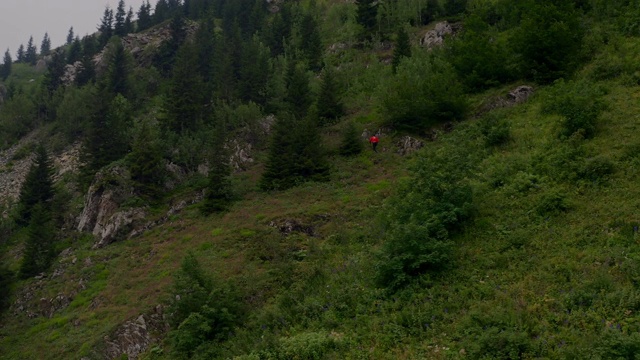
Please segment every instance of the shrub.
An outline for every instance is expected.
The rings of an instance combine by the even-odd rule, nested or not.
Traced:
[[[605,93],[604,89],[592,83],[586,81],[566,82],[561,80],[556,82],[545,100],[543,107],[543,112],[550,114],[556,114],[562,116],[561,125],[561,136],[568,137],[579,131],[584,132],[584,136],[588,138],[594,135],[596,128],[596,122],[601,113],[607,108],[606,104],[602,98]]]
[[[598,183],[603,181],[607,179],[609,175],[613,173],[615,169],[614,163],[607,157],[603,156],[597,156],[586,160],[583,165],[579,172],[579,176],[584,179],[590,181]]]
[[[561,191],[554,189],[543,195],[541,199],[536,207],[536,211],[539,215],[543,216],[550,215],[556,215],[569,209],[569,205],[566,198],[566,195]]]
[[[487,147],[499,146],[508,142],[511,137],[511,133],[510,124],[505,119],[491,113],[480,122],[480,129],[481,133],[484,137],[484,142]]]
[[[387,124],[395,128],[413,131],[423,131],[434,125],[444,122],[463,118],[468,108],[462,85],[453,67],[438,53],[428,53],[424,51],[416,51],[411,58],[407,58],[398,66],[396,75],[382,88],[381,103],[381,110]]]

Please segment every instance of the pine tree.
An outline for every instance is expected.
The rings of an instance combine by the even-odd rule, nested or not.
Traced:
[[[25,62],[26,62],[32,65],[35,65],[37,61],[37,49],[35,45],[33,43],[33,37],[31,36],[28,42],[27,47],[25,53]]]
[[[101,23],[98,29],[100,33],[98,39],[99,47],[103,47],[108,43],[110,38],[114,35],[114,31],[113,27],[114,17],[113,11],[111,10],[109,6],[106,6],[103,14],[103,18],[101,19]]]
[[[342,116],[344,115],[344,107],[339,98],[339,93],[337,83],[336,85],[334,74],[330,67],[325,67],[322,76],[320,92],[318,96],[317,103],[318,114],[322,124],[329,124],[334,122]]]
[[[361,139],[359,135],[353,122],[349,122],[344,130],[343,135],[339,149],[339,154],[343,156],[353,156],[361,153],[364,147]]]
[[[126,97],[129,93],[130,87],[129,75],[130,71],[130,61],[127,53],[119,38],[114,38],[114,40],[110,43],[108,52],[109,62],[109,66],[105,75],[100,84],[105,91],[112,97],[120,94]]]
[[[63,84],[62,78],[65,73],[65,68],[66,62],[63,53],[57,51],[53,53],[52,58],[42,83],[49,97]]]
[[[54,248],[55,236],[51,218],[51,210],[44,204],[39,202],[32,207],[32,214],[27,231],[28,237],[25,244],[24,256],[21,263],[20,272],[20,277],[24,279],[34,276],[48,269],[55,257]]]
[[[151,13],[151,6],[148,0],[143,2],[140,7],[137,13],[137,32],[145,30],[149,28],[153,25],[153,21]]]
[[[312,14],[308,13],[303,18],[300,25],[300,30],[299,30],[302,43],[301,48],[304,54],[310,70],[317,71],[322,68],[322,62],[323,48],[320,33],[315,19]]]
[[[308,76],[302,67],[297,65],[295,61],[289,60],[286,77],[287,88],[285,101],[288,103],[289,111],[296,117],[300,119],[305,117],[308,109],[312,102],[310,93]]]
[[[395,75],[398,66],[404,57],[411,57],[411,47],[408,34],[404,26],[400,26],[397,33],[392,62],[392,71]]]
[[[210,158],[210,167],[208,177],[208,184],[204,200],[201,211],[206,215],[216,212],[226,211],[230,205],[233,197],[230,180],[231,170],[229,162],[229,155],[225,145],[226,139],[224,126],[220,125],[217,130],[213,145],[212,154]]]
[[[119,0],[115,15],[114,29],[114,33],[116,36],[123,37],[127,34],[126,32],[126,28],[125,24],[126,18],[125,4],[124,0]]]
[[[41,144],[36,150],[34,161],[29,171],[21,188],[18,203],[18,207],[16,223],[21,226],[25,226],[29,224],[34,206],[40,202],[44,207],[48,205],[54,194],[52,177],[53,171],[50,161],[45,148]]]
[[[143,120],[133,141],[131,153],[127,157],[132,179],[137,193],[142,197],[148,200],[155,200],[161,197],[162,193],[162,188],[165,177],[165,171],[163,159],[159,131],[147,120]]]
[[[81,60],[82,56],[83,49],[82,48],[82,44],[79,38],[77,38],[70,44],[66,60],[67,64],[73,64],[76,62]]]
[[[168,97],[165,104],[165,108],[167,113],[167,128],[172,131],[179,134],[196,131],[201,123],[203,105],[205,100],[203,92],[204,86],[200,74],[193,70],[198,68],[198,59],[196,46],[188,41],[181,47],[177,56],[170,85]]]
[[[290,114],[283,114],[279,116],[274,127],[274,133],[269,149],[269,154],[266,165],[266,169],[261,178],[259,185],[262,190],[284,190],[306,181],[322,181],[328,179],[329,168],[322,145],[319,141],[319,136],[317,126],[317,114],[311,111],[309,116],[300,121]]]
[[[70,45],[74,40],[75,38],[74,31],[73,27],[70,27],[70,28],[67,35],[66,41],[66,45]]]
[[[41,44],[40,50],[40,54],[41,56],[45,56],[48,55],[51,49],[51,41],[49,37],[48,33],[45,33],[44,37]]]
[[[185,22],[183,17],[180,15],[176,15],[172,20],[170,26],[171,38],[163,42],[154,59],[154,62],[156,66],[164,76],[168,76],[170,73],[172,68],[178,51],[186,38]]]
[[[155,5],[154,10],[153,18],[154,24],[158,24],[171,17],[170,14],[169,10],[169,6],[166,0],[158,0]]]
[[[125,20],[125,33],[127,34],[132,33],[135,31],[133,19],[133,15],[134,15],[132,7],[130,7],[126,17]]]
[[[357,0],[357,22],[363,27],[364,31],[364,38],[369,39],[373,36],[377,22],[377,9],[378,3],[374,0]]]
[[[246,101],[251,101],[261,105],[266,105],[266,90],[269,77],[271,72],[269,68],[270,53],[269,49],[259,42],[256,35],[253,38],[244,42],[242,48],[242,65],[240,68],[240,77],[238,87],[240,98]]]
[[[12,61],[11,55],[9,49],[7,49],[4,55],[3,62],[2,66],[1,64],[0,67],[0,80],[5,81],[11,73],[13,59]]]
[[[24,63],[26,61],[25,50],[24,46],[22,43],[18,48],[16,56],[17,57],[16,62],[20,63]]]

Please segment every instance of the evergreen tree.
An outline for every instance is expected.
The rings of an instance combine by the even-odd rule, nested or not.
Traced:
[[[374,33],[377,22],[377,9],[378,3],[374,0],[357,0],[357,22],[362,26],[364,30],[364,34],[363,34],[366,39],[370,39]]]
[[[113,12],[108,5],[106,6],[103,14],[103,18],[101,19],[101,23],[98,29],[100,33],[98,39],[99,47],[103,47],[108,43],[110,38],[114,35],[114,27],[113,29],[114,16]]]
[[[145,30],[149,28],[153,25],[153,21],[151,13],[151,6],[148,0],[142,3],[137,13],[137,31],[141,31]]]
[[[20,277],[24,279],[34,276],[48,269],[55,257],[54,249],[54,245],[55,236],[51,218],[51,210],[44,204],[39,202],[33,206],[32,213],[27,232],[28,236],[26,241],[24,253],[20,269]]]
[[[20,63],[24,63],[26,61],[26,57],[24,45],[22,43],[18,48],[16,56],[17,57],[16,62]]]
[[[126,15],[125,4],[124,0],[119,0],[115,15],[114,29],[114,33],[116,36],[123,37],[127,34],[126,29]]]
[[[392,62],[392,71],[395,75],[398,66],[400,63],[403,57],[411,57],[411,47],[408,34],[405,29],[404,26],[400,26],[397,33]]]
[[[147,120],[143,120],[132,143],[132,150],[127,158],[132,179],[137,193],[142,197],[148,200],[154,200],[160,198],[162,194],[162,188],[165,177],[164,161],[163,162],[160,136],[155,126]]]
[[[156,3],[154,10],[153,18],[154,24],[158,24],[169,18],[170,18],[169,6],[166,0],[158,0]]]
[[[45,33],[44,37],[41,44],[40,50],[40,54],[41,56],[45,56],[48,55],[51,49],[51,41],[49,37],[48,33]]]
[[[66,40],[66,45],[70,45],[74,40],[75,38],[74,31],[73,27],[70,27]]]
[[[301,121],[296,120],[294,116],[285,113],[279,116],[274,126],[274,134],[270,145],[268,158],[266,164],[266,169],[261,178],[259,186],[264,190],[283,190],[297,185],[306,181],[322,181],[327,179],[329,170],[322,145],[319,140],[316,115],[310,111],[310,115]]]
[[[312,102],[310,93],[308,76],[302,67],[297,65],[295,61],[289,60],[286,77],[287,88],[285,101],[287,102],[289,111],[296,117],[301,119],[305,117],[308,109]]]
[[[27,226],[31,220],[33,208],[39,203],[44,206],[48,206],[54,194],[52,177],[53,171],[50,161],[45,148],[41,144],[36,150],[34,161],[29,171],[21,188],[18,203],[18,208],[16,222],[19,226]]]
[[[241,57],[242,55],[242,66],[240,67],[239,92],[241,99],[254,102],[261,105],[266,105],[266,90],[270,72],[269,66],[270,52],[259,40],[256,35],[253,38],[243,43]]]
[[[25,62],[26,62],[32,65],[35,65],[37,61],[37,49],[35,45],[33,43],[33,37],[31,36],[28,42],[25,54]]]
[[[79,38],[76,38],[71,44],[68,51],[66,60],[67,64],[73,64],[78,61],[82,60],[82,54],[83,50],[82,48],[82,44]]]
[[[339,154],[343,156],[352,156],[357,155],[361,153],[363,149],[363,144],[361,139],[359,135],[353,122],[348,122],[346,127],[343,133],[343,135],[339,149]]]
[[[12,284],[14,280],[14,273],[3,265],[0,265],[0,314],[7,309],[10,304],[11,292],[12,288]]]
[[[132,33],[135,31],[133,19],[133,15],[134,15],[132,7],[130,7],[126,17],[125,20],[125,33],[127,34]]]
[[[201,123],[203,106],[205,100],[203,92],[204,86],[200,74],[193,70],[198,68],[198,59],[196,45],[187,41],[181,48],[176,59],[176,63],[173,72],[168,96],[165,105],[167,116],[167,128],[175,133],[182,134],[189,131],[196,131]]]
[[[82,56],[81,60],[82,65],[79,71],[76,75],[75,81],[77,86],[82,86],[94,80],[95,76],[95,65],[93,61],[93,56],[97,50],[97,45],[95,37],[87,35],[82,40]]]
[[[119,38],[114,38],[114,40],[110,43],[108,52],[109,60],[109,66],[105,75],[101,82],[101,85],[108,95],[109,93],[110,95],[109,99],[118,94],[120,94],[126,97],[129,93],[130,86],[129,77],[130,70],[128,54],[127,53]]]
[[[344,115],[344,107],[339,98],[339,93],[334,74],[330,67],[325,67],[322,76],[320,92],[317,101],[317,110],[322,124],[326,124],[334,122],[342,116]]]
[[[274,16],[269,28],[270,30],[266,36],[268,38],[267,42],[274,56],[284,54],[286,41],[290,38],[293,23],[291,11],[288,3],[283,3],[281,10]]]
[[[218,126],[214,140],[212,152],[210,159],[210,167],[208,177],[208,184],[203,204],[201,210],[206,215],[216,212],[221,212],[227,210],[232,200],[232,192],[230,180],[231,170],[229,162],[229,155],[225,145],[226,138],[224,126]]]
[[[162,44],[154,59],[156,66],[164,76],[168,76],[170,73],[178,50],[184,42],[186,38],[185,22],[183,17],[180,15],[176,15],[172,20],[170,27],[171,37]]]
[[[63,84],[62,78],[65,73],[65,68],[66,62],[63,53],[57,51],[53,53],[52,58],[42,83],[48,95],[52,96],[55,91]]]
[[[3,63],[0,67],[0,80],[5,81],[11,73],[12,67],[12,61],[13,63],[9,49],[7,49],[4,55],[3,62]]]
[[[308,13],[303,18],[300,24],[300,30],[299,30],[302,43],[300,47],[304,54],[310,70],[317,71],[322,68],[322,62],[323,48],[319,30],[315,19],[312,14]]]

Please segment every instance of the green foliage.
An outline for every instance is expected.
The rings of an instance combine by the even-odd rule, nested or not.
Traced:
[[[59,129],[69,141],[75,140],[87,132],[87,128],[90,124],[89,120],[96,115],[96,105],[97,101],[94,86],[88,86],[79,88],[71,86],[64,91],[64,96],[56,110],[57,122]]]
[[[159,129],[155,126],[150,121],[145,119],[138,124],[132,145],[131,153],[126,157],[131,174],[131,178],[134,182],[137,193],[147,200],[154,200],[161,197],[166,175]]]
[[[11,99],[4,103],[0,109],[0,147],[5,148],[13,144],[19,139],[35,127],[36,123],[36,111],[35,106],[30,97],[24,94],[11,96]]]
[[[210,214],[216,212],[221,212],[227,210],[232,200],[233,196],[230,180],[231,169],[229,162],[229,152],[225,149],[225,144],[227,140],[224,129],[220,126],[214,139],[212,153],[209,164],[210,166],[208,177],[208,184],[203,205],[201,209],[204,214]]]
[[[11,301],[12,287],[14,280],[14,273],[8,269],[4,265],[0,265],[0,315],[9,306]]]
[[[509,122],[498,113],[492,112],[481,120],[479,124],[481,133],[484,138],[484,142],[487,147],[500,146],[506,144],[511,138],[511,131]]]
[[[317,119],[312,115],[298,121],[294,116],[285,113],[278,117],[274,126],[274,132],[269,150],[269,156],[266,163],[266,168],[260,180],[260,188],[264,190],[283,190],[307,181],[322,181],[328,178],[329,169],[317,129]]]
[[[53,182],[52,178],[53,174],[53,169],[45,148],[41,145],[36,149],[34,161],[29,171],[21,188],[18,203],[18,210],[16,219],[16,223],[21,226],[25,226],[31,223],[34,207],[38,204],[48,210],[48,204],[54,195]]]
[[[329,67],[325,67],[322,74],[320,89],[316,103],[317,110],[322,124],[330,124],[338,120],[345,112],[344,106],[340,99],[340,94],[333,70]]]
[[[31,65],[35,65],[37,61],[37,48],[33,42],[33,36],[31,36],[28,42],[27,47],[25,51],[24,58],[25,62]]]
[[[543,83],[548,83],[556,79],[569,76],[576,68],[581,61],[580,52],[584,31],[580,24],[578,13],[570,2],[555,2],[551,0],[539,1],[527,0],[518,5],[523,11],[521,23],[514,33],[511,42],[513,50],[520,56],[519,73],[524,76]]]
[[[55,251],[54,243],[55,237],[53,225],[51,221],[51,214],[49,208],[40,202],[31,207],[31,216],[28,231],[28,235],[25,246],[24,254],[19,271],[21,279],[28,278],[47,270],[55,257]]]
[[[215,281],[207,275],[193,254],[189,254],[184,259],[180,269],[175,277],[174,292],[170,310],[171,314],[170,322],[173,329],[170,334],[171,341],[175,355],[188,357],[197,351],[197,347],[208,341],[216,341],[224,339],[228,336],[235,324],[240,320],[241,312],[237,296],[228,283]]]
[[[339,149],[339,154],[343,156],[353,156],[361,153],[364,147],[362,140],[353,122],[348,122],[343,132],[343,133]]]
[[[603,331],[603,334],[599,340],[595,348],[597,356],[601,359],[611,360],[616,359],[636,359],[638,354],[640,353],[640,334],[634,332],[629,334],[619,330],[608,328]]]
[[[579,131],[583,133],[586,138],[592,137],[596,131],[597,121],[600,115],[607,107],[603,97],[606,93],[602,87],[587,81],[557,81],[551,89],[544,103],[543,112],[550,114],[556,114],[562,116],[560,136],[568,137]]]
[[[378,282],[391,290],[396,290],[406,285],[419,275],[444,269],[449,265],[452,257],[453,244],[450,234],[458,229],[471,216],[472,204],[472,190],[465,178],[471,167],[470,160],[463,157],[464,148],[460,145],[460,149],[452,149],[435,153],[424,154],[415,166],[411,180],[403,185],[397,195],[388,202],[384,218],[384,225],[388,229],[378,270]]]
[[[422,51],[415,54],[410,58],[402,62],[398,68],[396,76],[381,88],[381,109],[387,124],[395,128],[416,131],[423,131],[437,124],[462,118],[466,112],[467,106],[462,86],[452,66],[438,53],[429,53]]]
[[[357,21],[363,28],[363,32],[362,36],[367,39],[369,39],[373,36],[375,27],[377,23],[377,17],[378,3],[376,3],[372,0],[360,0],[356,2],[357,6]]]
[[[392,72],[396,75],[397,68],[401,61],[405,57],[411,57],[411,46],[408,34],[404,26],[400,26],[397,32],[393,54],[392,63]]]
[[[7,50],[4,55],[2,65],[0,65],[0,79],[1,81],[5,81],[11,73],[12,66],[13,60],[12,61],[11,55],[8,49]]]

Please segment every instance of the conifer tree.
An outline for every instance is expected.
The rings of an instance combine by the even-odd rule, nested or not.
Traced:
[[[125,4],[124,0],[119,0],[117,8],[115,13],[114,30],[114,35],[121,37],[123,37],[127,34],[126,29],[126,15]]]
[[[287,102],[289,110],[294,116],[300,119],[304,118],[312,101],[309,86],[309,80],[305,70],[293,60],[289,60],[286,77],[287,88],[285,101]]]
[[[364,147],[353,122],[348,122],[343,134],[341,142],[339,149],[339,154],[343,156],[352,156],[361,153]]]
[[[377,9],[378,3],[374,0],[357,0],[357,22],[363,27],[364,31],[364,38],[370,39],[374,33],[377,22]]]
[[[171,38],[163,42],[154,59],[156,66],[164,76],[169,76],[175,60],[178,51],[186,38],[185,22],[183,17],[179,14],[172,19],[170,26]]]
[[[179,134],[196,131],[201,123],[203,104],[205,100],[203,92],[204,86],[200,74],[193,70],[198,68],[198,54],[195,44],[188,42],[181,47],[177,56],[169,91],[165,106],[167,114],[167,128],[172,131]]]
[[[317,107],[320,120],[322,124],[327,124],[335,122],[339,118],[344,115],[344,107],[339,98],[339,93],[337,84],[336,84],[333,70],[329,67],[326,66],[322,74],[321,86],[317,101]]]
[[[169,18],[170,18],[169,6],[166,0],[158,0],[155,5],[154,10],[153,18],[154,24],[158,24]]]
[[[12,61],[13,63],[9,49],[7,49],[4,55],[3,62],[3,63],[0,67],[0,80],[5,81],[11,73],[12,67]]]
[[[132,7],[130,7],[126,17],[125,20],[125,33],[127,34],[132,33],[136,30],[134,28],[133,15],[134,15]]]
[[[109,6],[106,6],[103,15],[100,26],[98,28],[100,34],[98,39],[99,47],[103,47],[108,43],[110,38],[114,35],[114,30],[113,26],[114,20],[114,15],[112,11]]]
[[[270,30],[266,36],[268,38],[267,42],[274,56],[284,54],[285,50],[285,42],[290,38],[293,23],[291,11],[288,3],[284,3],[281,9],[274,17],[269,28]]]
[[[142,121],[133,141],[131,153],[127,157],[132,179],[137,193],[142,197],[148,200],[154,200],[160,198],[162,193],[162,188],[165,177],[165,170],[162,156],[162,152],[159,132],[156,128],[150,121],[146,119]]]
[[[94,80],[95,76],[95,66],[93,60],[93,56],[97,50],[97,45],[96,40],[93,36],[87,35],[82,40],[82,56],[81,60],[82,65],[79,71],[76,75],[75,81],[77,86],[82,86]]]
[[[44,204],[39,202],[32,207],[32,213],[27,232],[28,236],[26,241],[24,253],[20,268],[20,277],[24,279],[34,276],[48,269],[55,257],[54,249],[54,245],[55,236],[51,218],[51,210]]]
[[[322,61],[323,49],[320,34],[317,23],[312,14],[306,13],[302,19],[300,25],[301,49],[304,54],[310,70],[316,72],[322,68]]]
[[[242,65],[239,70],[240,74],[239,85],[238,83],[240,97],[246,101],[252,101],[261,105],[266,105],[266,90],[270,72],[269,66],[270,54],[269,49],[259,42],[256,35],[253,38],[244,42],[242,48]]]
[[[26,62],[32,65],[35,65],[37,61],[37,49],[35,45],[33,43],[33,37],[31,36],[28,42],[27,47],[25,53],[25,62]]]
[[[48,33],[45,33],[44,37],[41,44],[40,50],[40,54],[41,56],[45,56],[48,55],[51,49],[51,41],[49,37]]]
[[[110,96],[109,99],[118,94],[120,94],[126,97],[129,93],[130,84],[129,79],[130,67],[128,54],[119,38],[115,38],[110,44],[108,53],[109,59],[109,66],[104,78],[101,82],[102,86]]]
[[[81,60],[82,56],[83,49],[82,48],[82,44],[79,38],[77,38],[70,44],[66,60],[67,64],[73,64],[76,62]]]
[[[208,183],[204,200],[201,211],[206,215],[216,212],[221,212],[227,210],[232,201],[232,192],[230,180],[231,170],[229,162],[229,155],[225,145],[226,139],[224,125],[220,125],[217,129],[212,149],[212,153],[210,159],[210,167],[208,177]]]
[[[392,62],[392,71],[395,75],[398,66],[404,57],[411,57],[411,47],[408,34],[404,26],[400,26],[397,33]]]
[[[66,60],[63,53],[57,51],[53,53],[51,61],[48,67],[47,72],[43,80],[43,84],[49,96],[52,96],[55,91],[63,84],[62,78],[65,73]]]
[[[137,13],[137,31],[141,31],[145,30],[149,28],[153,25],[153,21],[151,13],[151,6],[148,0],[143,2],[140,7]]]
[[[53,175],[53,170],[45,148],[41,144],[36,150],[34,161],[29,171],[21,188],[18,203],[18,207],[16,223],[21,226],[25,226],[29,224],[34,206],[39,203],[44,206],[48,206],[54,194],[52,175]]]
[[[16,62],[20,63],[24,63],[26,61],[25,50],[24,46],[22,43],[18,48],[16,56],[17,57]]]
[[[70,45],[74,40],[75,38],[73,26],[69,29],[66,40],[66,45]]]

